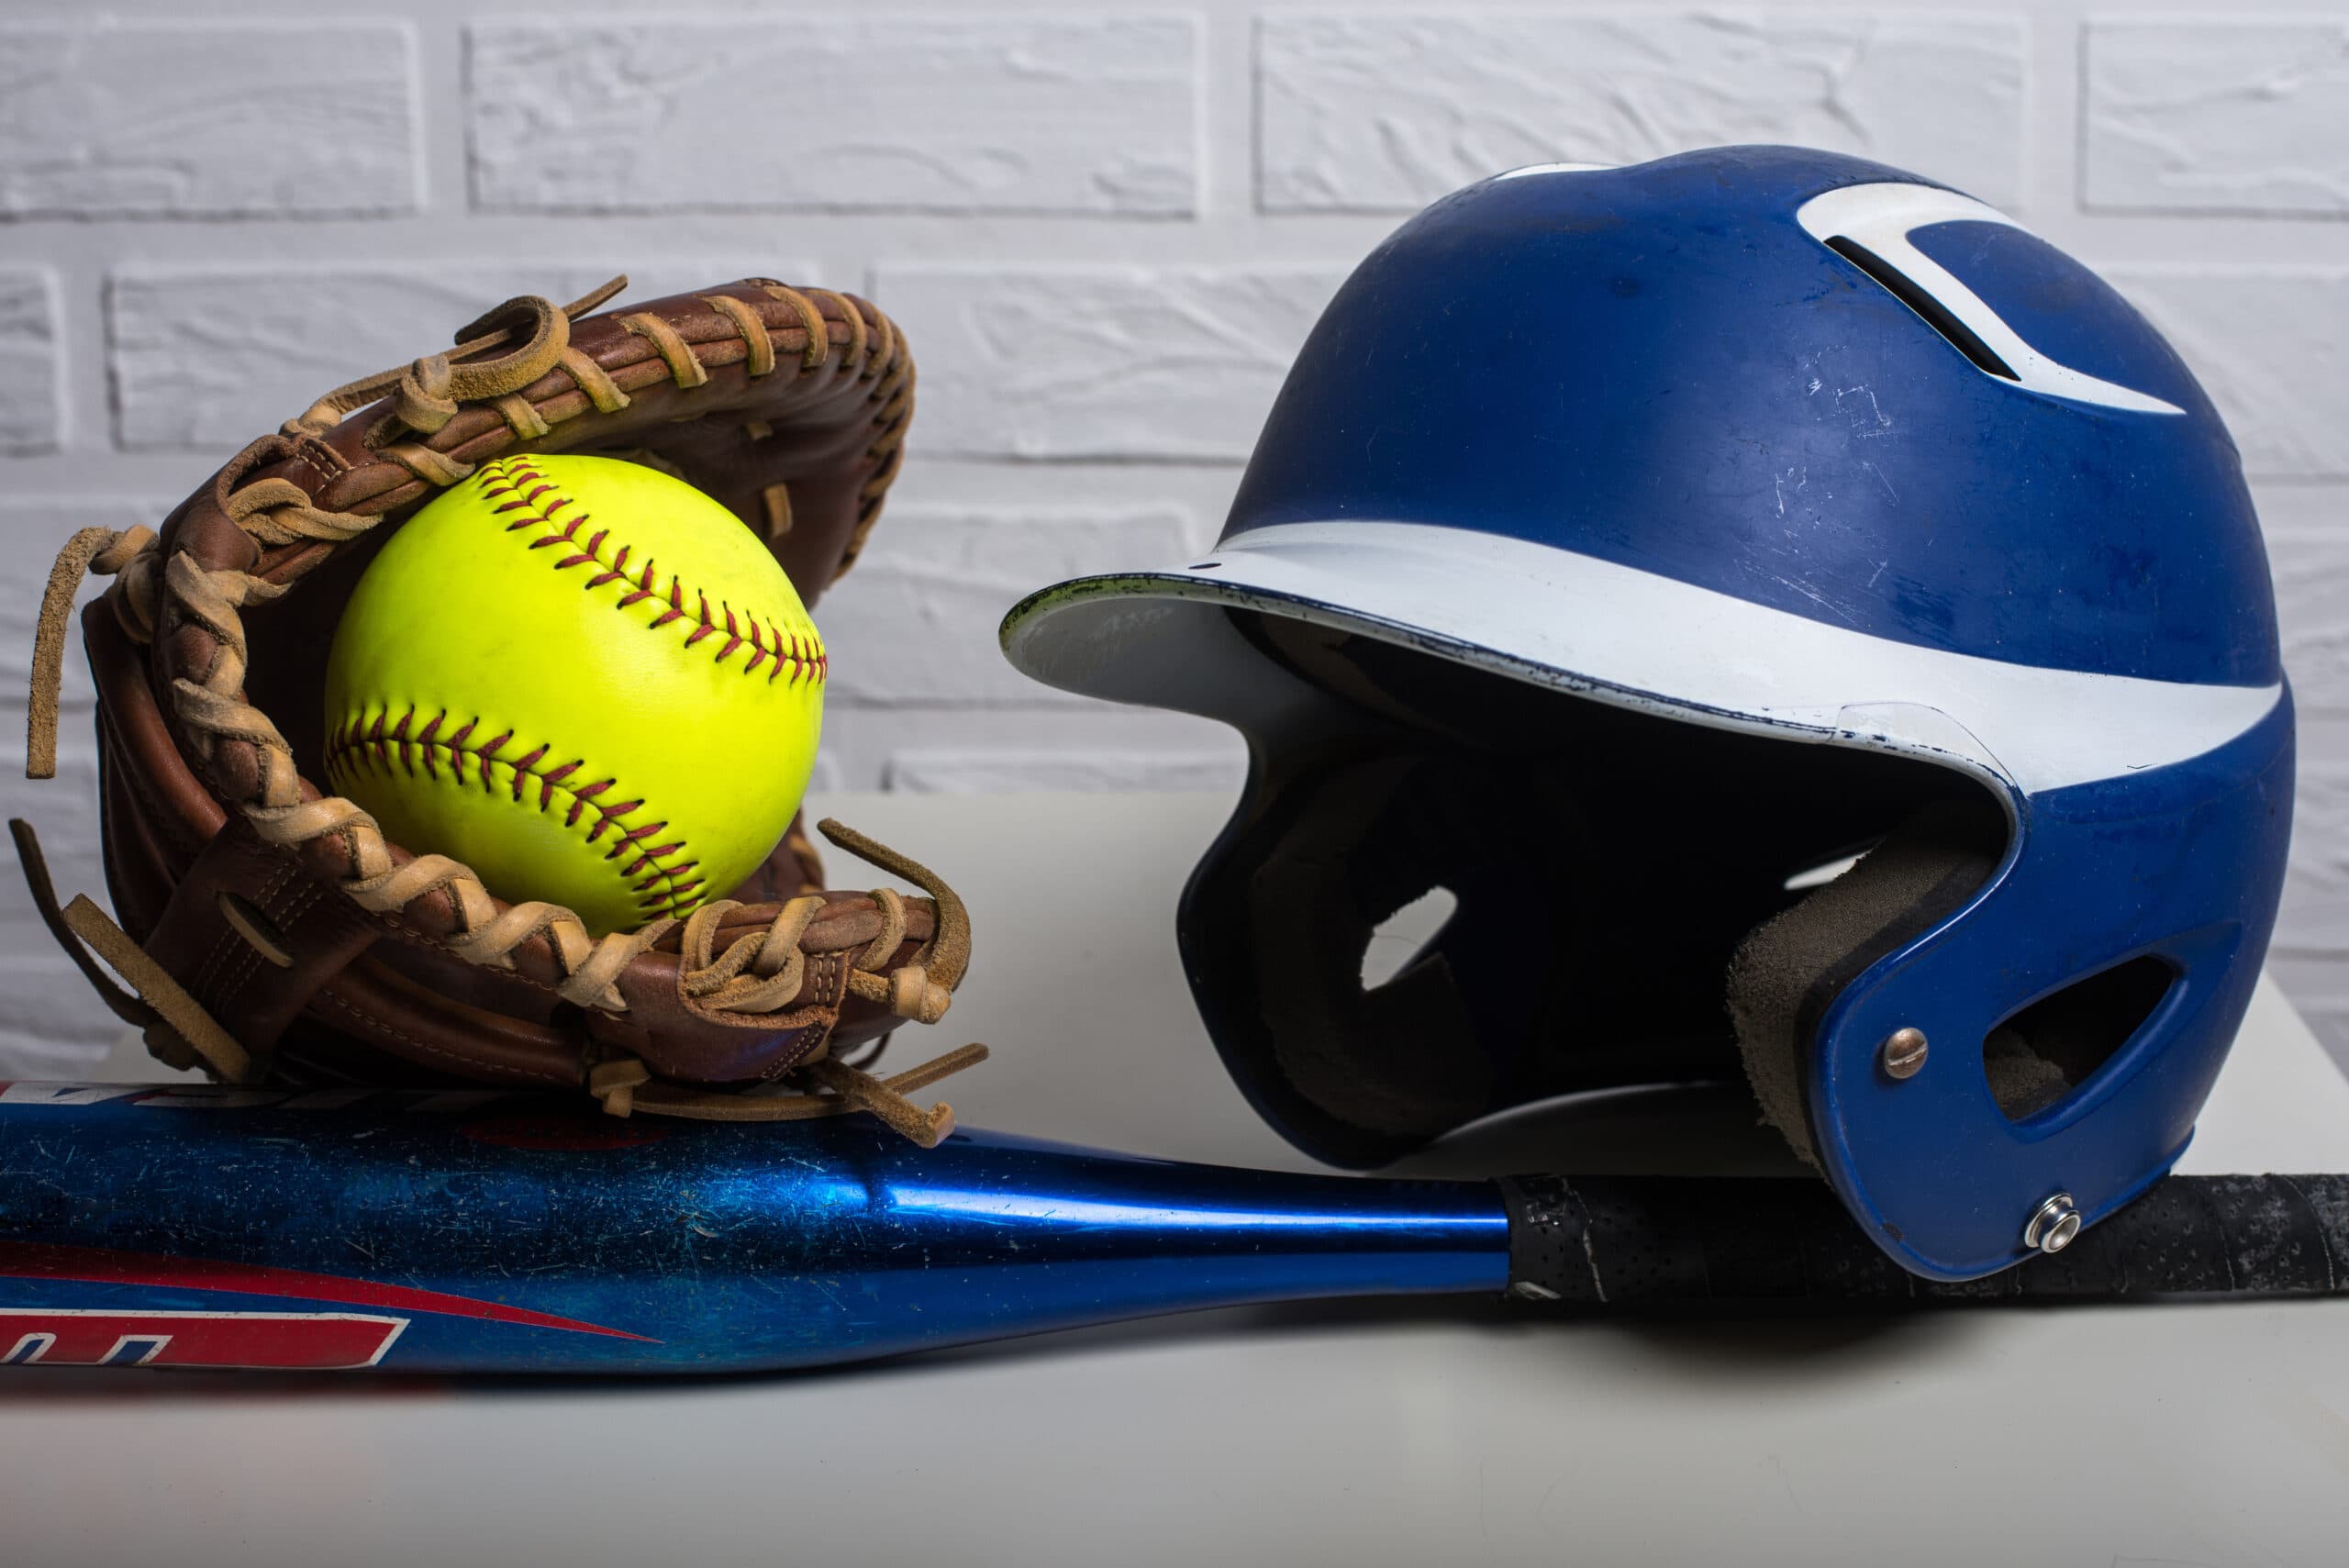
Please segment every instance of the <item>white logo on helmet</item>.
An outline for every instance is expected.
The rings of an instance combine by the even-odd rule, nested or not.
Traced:
[[[2165,400],[2072,369],[2038,351],[1968,286],[1910,243],[1909,234],[1930,225],[1959,221],[1986,223],[2031,232],[1997,209],[1954,192],[1903,183],[1880,183],[1841,188],[1812,198],[1797,210],[1797,220],[1809,235],[1832,248],[1839,239],[1856,246],[1898,275],[1898,281],[1930,301],[1996,358],[2019,387],[2054,396],[2134,412],[2183,416],[2184,410]],[[1904,291],[1864,265],[1877,281],[1898,295]]]

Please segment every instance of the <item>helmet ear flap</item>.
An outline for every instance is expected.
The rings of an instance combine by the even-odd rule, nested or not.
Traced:
[[[1726,995],[1744,1068],[1765,1122],[1778,1129],[1805,1164],[1819,1165],[1808,1108],[1810,1054],[1820,1023],[1842,990],[1877,961],[1931,929],[1963,906],[1994,872],[2003,852],[2003,834],[1993,812],[1967,804],[1939,802],[1911,816],[1842,874],[1753,929],[1739,946],[1730,968]]]

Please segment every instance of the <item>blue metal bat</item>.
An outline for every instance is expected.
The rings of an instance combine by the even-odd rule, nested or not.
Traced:
[[[1384,1181],[1265,1173],[1137,1159],[973,1131],[925,1151],[861,1118],[763,1125],[609,1118],[567,1096],[55,1085],[0,1084],[0,1362],[523,1373],[732,1372],[811,1366],[1191,1308],[1343,1296],[1475,1291],[1587,1307],[1689,1297],[2104,1296],[2147,1290],[2318,1291],[2349,1279],[2349,1192],[2330,1188],[2332,1228],[2276,1218],[2279,1177],[2172,1181],[2066,1253],[1971,1286],[1931,1286],[1898,1273],[1817,1182],[1523,1179],[1501,1184]],[[2301,1261],[2288,1277],[2263,1261],[2286,1252]],[[2161,1249],[2166,1273],[2145,1268],[2146,1249]]]
[[[13,1084],[0,1092],[0,1360],[572,1373],[721,1371],[807,1366],[1189,1307],[1353,1294],[1503,1289],[1508,1223],[1492,1186],[1289,1178],[1117,1157],[971,1132],[926,1151],[861,1117],[776,1125],[610,1118],[569,1099],[475,1094],[288,1093]]]

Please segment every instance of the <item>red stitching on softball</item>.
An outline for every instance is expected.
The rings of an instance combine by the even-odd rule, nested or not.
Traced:
[[[525,514],[506,526],[507,533],[539,525],[550,530],[527,545],[532,550],[567,543],[573,550],[553,564],[556,571],[592,563],[603,568],[583,584],[590,590],[622,579],[633,585],[615,602],[622,609],[660,595],[654,584],[654,563],[649,557],[635,577],[629,573],[629,546],[620,544],[610,562],[600,556],[610,528],[597,528],[582,548],[577,533],[591,517],[527,459],[501,459],[484,465],[476,479],[484,497],[516,496],[493,507],[494,515],[520,510]],[[720,601],[727,639],[715,657],[723,665],[747,639],[754,650],[741,672],[753,674],[762,662],[770,663],[768,682],[785,677],[796,683],[804,672],[820,685],[828,679],[829,661],[818,643],[796,630],[787,638],[771,620],[766,624],[771,645],[760,642],[757,619],[751,618],[751,636],[742,637],[733,607]],[[697,612],[687,610],[682,582],[672,574],[667,607],[648,625],[654,630],[683,619],[695,622],[683,643],[688,649],[720,631],[705,592],[696,589]],[[567,521],[554,515],[568,506],[575,509]],[[541,506],[539,500],[551,492],[556,498]]]
[[[533,768],[551,748],[541,744],[512,762],[498,762],[514,770],[512,800],[523,804],[527,779],[539,784],[537,809],[545,813],[558,793],[570,797],[563,825],[573,827],[586,810],[597,814],[585,840],[593,844],[608,828],[618,828],[622,837],[603,858],[608,862],[633,851],[635,859],[615,871],[640,895],[637,905],[646,918],[685,916],[700,901],[704,879],[691,874],[698,869],[697,860],[669,861],[685,847],[683,839],[648,848],[641,842],[669,827],[665,820],[629,828],[620,820],[644,805],[641,796],[606,806],[599,799],[617,781],[610,778],[573,788],[565,781],[584,764],[577,759],[539,773]],[[471,718],[444,740],[438,737],[448,712],[437,712],[412,738],[407,732],[418,711],[412,707],[387,726],[388,713],[379,713],[365,726],[341,720],[328,740],[325,762],[329,775],[362,769],[387,773],[396,769],[413,778],[420,762],[427,777],[437,782],[443,764],[456,784],[465,783],[464,759],[471,757],[484,789],[495,788],[491,765],[514,733],[507,729],[477,748],[466,745],[479,720]],[[638,874],[650,865],[652,874],[640,880]]]

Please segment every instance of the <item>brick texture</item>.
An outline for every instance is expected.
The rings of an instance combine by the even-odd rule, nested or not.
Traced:
[[[1500,169],[1551,161],[1624,163],[1723,142],[1789,142],[1823,146],[1926,170],[1995,204],[2011,203],[2020,192],[2025,29],[2015,14],[1730,13],[1548,15],[1432,9],[1410,14],[1269,16],[1259,25],[1259,198],[1268,210],[1408,210]]]
[[[0,453],[36,454],[55,449],[61,438],[60,343],[52,280],[46,272],[27,270],[0,271]]]
[[[2300,19],[2095,20],[2085,29],[2082,194],[2091,206],[2114,209],[2323,216],[2349,215],[2349,17]]]
[[[50,566],[58,550],[77,529],[96,525],[116,529],[160,524],[174,501],[74,495],[0,498],[0,678],[6,682],[0,689],[0,723],[21,728],[22,696],[20,682],[31,666],[35,625]],[[95,696],[79,644],[78,621],[64,663],[61,697],[68,727],[88,714]],[[77,589],[76,604],[85,604],[105,589],[106,579],[89,577]],[[23,784],[20,770],[0,775],[0,798],[14,806],[11,791]]]
[[[627,299],[644,299],[750,274],[807,277],[805,265],[737,258],[729,263],[529,262],[302,269],[126,269],[113,276],[106,295],[118,439],[128,449],[191,449],[225,457],[338,385],[447,346],[446,335],[499,302],[524,292],[573,299],[623,271],[632,279]]]
[[[2322,485],[2268,486],[2258,497],[2277,595],[2283,654],[2299,713],[2349,718],[2349,488]]]
[[[2276,939],[2278,949],[2300,954],[2349,952],[2349,765],[2329,756],[2304,757],[2299,764],[2294,829],[2294,851]]]
[[[0,818],[24,817],[39,831],[61,901],[82,892],[107,904],[99,849],[93,695],[76,621],[66,651],[61,689],[58,775],[37,782],[24,777],[26,707],[21,683],[31,665],[34,624],[55,550],[80,527],[154,525],[170,504],[120,497],[65,496],[0,498],[0,666],[9,680],[0,714]],[[92,1065],[123,1029],[40,922],[10,850],[0,873],[0,1060],[10,1072],[69,1076]],[[84,604],[105,589],[104,579],[86,579],[76,595]]]
[[[1028,681],[996,652],[996,629],[1005,613],[1024,595],[1048,582],[1146,562],[1175,562],[1198,543],[1196,528],[1179,512],[1159,507],[1114,515],[962,510],[909,505],[893,509],[841,591],[826,598],[819,617],[832,661],[827,701],[871,706],[977,705],[1014,709],[1079,699]]]
[[[2126,265],[2105,268],[2107,277],[2153,319],[2189,363],[2226,420],[2253,478],[2349,479],[2349,267]]]
[[[493,210],[609,211],[778,207],[1186,215],[1195,204],[1196,26],[1185,17],[930,17],[911,27],[899,16],[796,16],[785,26],[753,29],[736,18],[663,19],[654,23],[489,22],[470,29],[468,113],[474,197]]]
[[[1178,559],[1212,538],[1288,365],[1332,290],[1402,216],[1459,186],[1529,161],[1631,161],[1722,141],[1806,141],[1911,168],[1999,204],[2110,275],[2173,337],[2234,427],[2267,528],[2306,778],[2276,973],[2349,1057],[2349,5],[2255,6],[2240,17],[2199,0],[2032,6],[2017,0],[1766,0],[1716,7],[1698,0],[992,0],[896,6],[446,0],[318,21],[317,8],[118,0],[118,9],[0,4],[0,668],[23,670],[48,561],[74,526],[151,521],[216,463],[337,384],[445,347],[451,328],[516,293],[573,296],[626,270],[632,300],[754,272],[866,292],[905,324],[921,373],[907,470],[863,564],[818,606],[834,657],[819,790],[1235,789],[1246,755],[1231,731],[1196,717],[1082,701],[1028,683],[1000,660],[996,623],[1011,602],[1059,577]],[[0,873],[0,1073],[70,1071],[117,1030]],[[0,754],[0,807],[39,822],[67,890],[98,888],[86,673],[67,659],[64,779],[35,786]],[[23,702],[0,689],[0,752],[22,731]]]
[[[415,115],[415,47],[408,27],[391,23],[348,24],[304,19],[290,22],[160,23],[135,21],[0,26],[0,216],[283,217],[402,214],[417,208],[421,177]]]
[[[906,326],[923,370],[922,450],[977,457],[1213,460],[1243,460],[1298,347],[1343,273],[1328,268],[1170,268],[941,269],[885,263],[875,272],[874,297]]]

